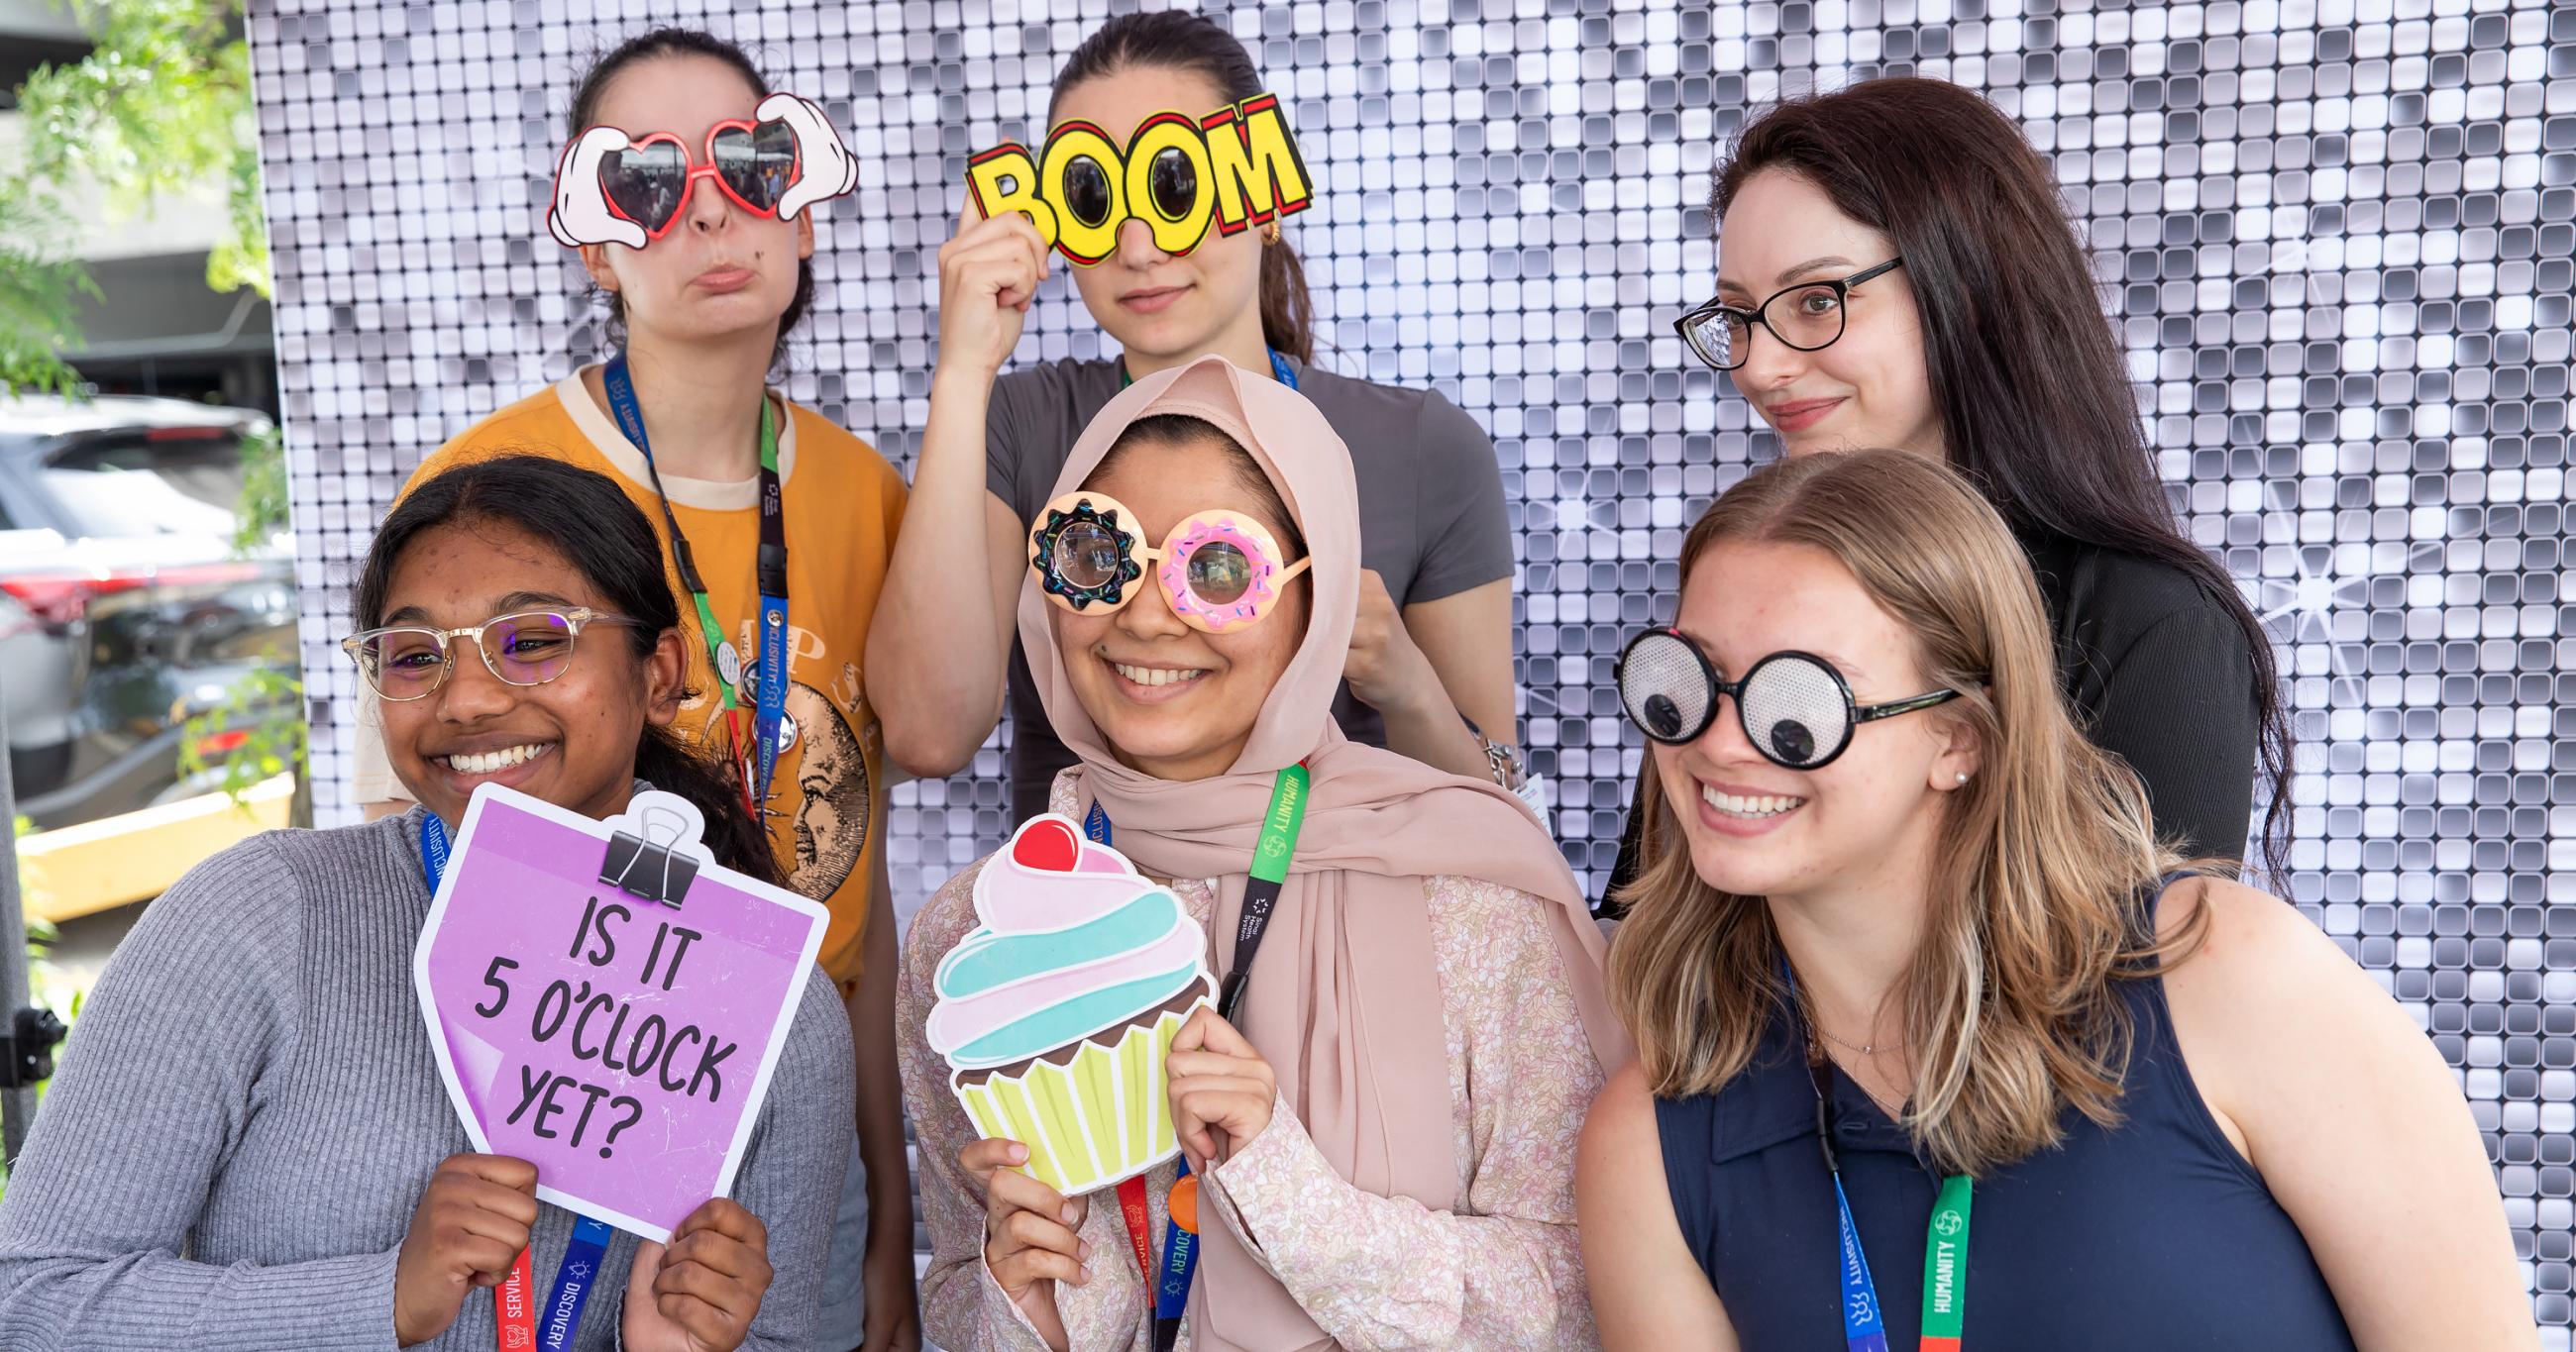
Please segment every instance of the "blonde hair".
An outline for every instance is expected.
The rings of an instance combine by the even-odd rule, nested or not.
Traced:
[[[1831,554],[1909,632],[1926,686],[1965,692],[1926,716],[1962,719],[1982,747],[1977,775],[1948,797],[1926,887],[1930,911],[1901,988],[1903,1044],[1915,1081],[1903,1124],[1941,1168],[1978,1175],[2058,1142],[2067,1105],[2105,1126],[2115,1124],[2131,1029],[2114,980],[2142,976],[2196,948],[2207,922],[2197,910],[2161,944],[2141,901],[2180,860],[2154,836],[2143,787],[2124,763],[2092,746],[2065,711],[2040,597],[2023,553],[1994,509],[1955,472],[1919,454],[1875,450],[1788,459],[1754,473],[1712,505],[1684,541],[1683,578],[1720,541],[1808,545]],[[1651,1090],[1666,1097],[1715,1092],[1747,1067],[1768,1023],[1789,996],[1779,977],[1779,945],[1764,898],[1724,893],[1701,880],[1650,758],[1643,779],[1642,865],[1608,959],[1611,1000],[1634,1038]]]

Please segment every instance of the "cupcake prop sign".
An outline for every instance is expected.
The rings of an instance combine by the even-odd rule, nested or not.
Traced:
[[[1206,935],[1171,891],[1146,879],[1116,850],[1087,840],[1074,821],[1050,813],[1028,820],[978,877],[972,895],[980,924],[943,958],[933,978],[937,998],[927,1023],[927,1039],[952,1068],[951,1087],[981,1136],[1018,1140],[1031,1152],[1026,1172],[1069,1197],[1116,1183],[1179,1154],[1167,1096],[1166,1060],[1172,1041],[1195,1008],[1213,1004],[1215,981],[1206,964]]]

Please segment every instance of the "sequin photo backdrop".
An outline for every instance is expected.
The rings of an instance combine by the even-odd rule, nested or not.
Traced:
[[[1680,534],[1712,494],[1776,450],[1729,387],[1682,351],[1668,320],[1714,282],[1706,187],[1713,152],[1753,105],[1808,84],[1905,71],[1951,79],[1990,95],[2053,161],[2124,335],[2163,472],[2196,540],[2219,550],[2275,630],[2300,734],[2295,893],[2309,913],[2394,990],[2464,1073],[2554,1350],[2569,1347],[2571,1198],[2576,1182],[2576,876],[2576,768],[2563,627],[2576,637],[2566,512],[2571,261],[2576,238],[2576,10],[2535,0],[2276,0],[2138,7],[2073,0],[1308,0],[1208,7],[1250,45],[1327,191],[1290,229],[1313,281],[1329,364],[1351,374],[1438,387],[1493,434],[1520,543],[1518,672],[1531,757],[1556,786],[1555,831],[1590,884],[1606,875],[1639,746],[1617,716],[1607,672],[1621,635],[1667,606]],[[814,313],[795,343],[788,389],[910,468],[933,365],[935,250],[952,229],[964,156],[1006,138],[1036,139],[1049,78],[1104,7],[918,0],[729,7],[504,0],[397,7],[343,0],[254,0],[252,25],[320,803],[338,822],[355,675],[338,654],[353,563],[406,472],[448,435],[599,354],[601,315],[539,220],[573,78],[588,56],[654,20],[699,24],[745,42],[778,85],[818,97],[845,130],[863,166],[859,193],[822,211]],[[899,788],[889,829],[900,909],[1005,835],[997,738],[967,776]],[[1035,308],[1018,356],[1096,355],[1104,342],[1060,279]]]

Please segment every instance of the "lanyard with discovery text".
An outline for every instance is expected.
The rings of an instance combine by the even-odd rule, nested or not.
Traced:
[[[787,550],[774,415],[765,391],[760,399],[759,460],[760,539],[756,568],[760,621],[755,637],[757,675],[756,706],[745,772],[746,793],[755,819],[763,821],[776,757],[787,682],[788,634]],[[658,475],[626,359],[621,352],[604,367],[603,384],[622,432],[642,455],[662,510],[681,583],[693,597],[729,727],[740,753],[744,751],[737,692],[740,663],[716,619],[701,575]]]
[[[570,1348],[590,1291],[596,1280],[612,1231],[602,1222],[575,1214],[573,1231],[545,1308],[545,1331],[541,1340],[537,1333],[537,1310],[532,1301],[531,1253],[523,1247],[504,1282],[495,1289],[496,1345],[500,1352],[521,1352],[533,1348],[561,1352]],[[434,898],[451,852],[445,825],[436,815],[424,812],[418,834],[424,879]]]
[[[1234,957],[1220,992],[1218,1013],[1231,1024],[1236,1019],[1260,943],[1284,883],[1301,826],[1310,780],[1303,763],[1280,770],[1262,823],[1246,886]],[[1121,1209],[1139,1266],[1153,1290],[1156,1352],[1173,1352],[1194,1274],[1198,1231],[1198,1183],[1184,1158],[1166,1204],[1170,1219],[1161,1266],[1152,1263],[1144,1178],[1132,1177],[1117,1185]],[[1085,819],[1085,833],[1098,844],[1111,845],[1113,824],[1096,801]]]
[[[1944,1177],[1927,1225],[1919,1347],[1924,1352],[1962,1352],[1973,1179],[1967,1174]],[[1842,1293],[1841,1314],[1846,1333],[1847,1352],[1888,1352],[1883,1313],[1847,1198],[1831,1136],[1829,1071],[1819,1052],[1811,1045],[1806,1059],[1817,1102],[1817,1133],[1838,1203],[1839,1282]],[[1795,1005],[1795,979],[1784,958],[1780,967]]]

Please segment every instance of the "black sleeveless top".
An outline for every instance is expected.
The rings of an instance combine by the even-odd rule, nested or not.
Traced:
[[[1974,1191],[1963,1345],[1974,1352],[2172,1352],[2178,1349],[2351,1352],[2355,1344],[2302,1235],[2210,1115],[2184,1065],[2159,977],[2118,983],[2135,1023],[2118,1127],[2107,1131],[2070,1108],[2063,1143],[1979,1180]],[[1836,1202],[1816,1137],[1816,1092],[1786,1013],[1774,1019],[1750,1067],[1716,1094],[1655,1102],[1669,1192],[1683,1236],[1721,1299],[1746,1352],[1796,1352],[1842,1348]],[[1940,1179],[1916,1158],[1905,1132],[1837,1067],[1831,1077],[1835,1143],[1851,1208],[1884,1310],[1890,1352],[1916,1352],[1920,1327],[1925,1232]]]

